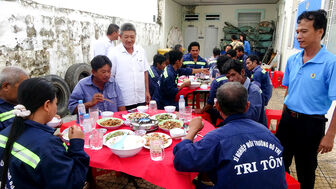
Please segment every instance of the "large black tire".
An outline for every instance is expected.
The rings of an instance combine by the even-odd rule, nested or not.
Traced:
[[[70,66],[66,72],[65,76],[65,80],[69,86],[71,93],[72,91],[78,82],[80,80],[90,75],[91,73],[91,68],[89,64],[83,63],[79,63],[81,64],[75,64],[71,66]]]
[[[69,113],[67,108],[70,94],[70,90],[67,83],[60,77],[56,75],[49,75],[45,76],[45,78],[54,84],[52,85],[55,87],[56,91],[56,95],[58,100],[57,107],[57,114],[61,116],[64,116]]]

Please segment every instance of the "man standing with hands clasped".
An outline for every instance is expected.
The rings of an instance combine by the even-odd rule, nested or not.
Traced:
[[[319,152],[326,153],[332,151],[336,130],[336,115],[335,110],[329,127],[325,135],[325,122],[327,121],[325,115],[330,107],[333,100],[336,100],[336,56],[327,51],[323,45],[321,45],[321,40],[325,34],[327,22],[326,13],[323,9],[315,11],[305,11],[298,17],[297,24],[297,38],[302,51],[290,57],[287,62],[285,73],[283,79],[283,85],[288,87],[286,93],[283,112],[276,135],[279,139],[284,148],[283,157],[286,170],[288,172],[294,156],[298,179],[302,189],[310,189],[314,188],[315,176],[315,171],[317,167],[317,156]]]

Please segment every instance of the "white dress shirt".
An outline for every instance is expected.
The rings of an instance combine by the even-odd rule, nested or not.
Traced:
[[[96,41],[95,41],[93,49],[93,53],[94,57],[98,55],[103,55],[107,56],[108,54],[108,52],[109,48],[113,48],[114,46],[113,41],[112,41],[106,36],[105,36],[101,38]]]
[[[144,49],[142,47],[135,45],[133,46],[134,50],[132,54],[128,53],[122,43],[121,43],[112,49],[108,52],[108,56],[112,63],[112,68],[111,75],[113,76],[120,87],[124,101],[126,107],[127,106],[145,102],[145,81],[144,72],[148,70],[149,68]]]

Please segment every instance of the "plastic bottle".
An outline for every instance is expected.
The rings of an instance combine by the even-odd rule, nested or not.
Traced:
[[[90,148],[90,137],[92,128],[91,121],[89,115],[90,114],[84,114],[83,119],[84,117],[82,125],[84,134],[84,138],[85,142],[84,144],[84,148]]]
[[[180,95],[179,104],[179,112],[180,120],[183,120],[183,118],[185,107],[185,100],[183,95]]]
[[[78,121],[76,122],[81,125],[80,126],[84,125],[83,124],[83,117],[85,113],[86,115],[86,111],[84,103],[83,105],[83,100],[78,100],[78,104],[77,108],[78,112],[77,117]]]
[[[204,75],[202,71],[200,74],[200,78],[203,79],[204,77]],[[201,70],[202,69],[205,67],[201,66]]]

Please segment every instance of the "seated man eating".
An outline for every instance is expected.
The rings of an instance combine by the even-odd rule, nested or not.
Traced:
[[[80,80],[75,87],[70,97],[69,101],[68,108],[72,114],[77,113],[78,100],[83,100],[86,109],[91,107],[96,106],[102,111],[112,111],[114,112],[126,110],[120,90],[119,86],[111,76],[111,70],[112,64],[110,60],[105,56],[99,55],[92,59],[91,63],[92,71],[92,75],[89,76]]]

